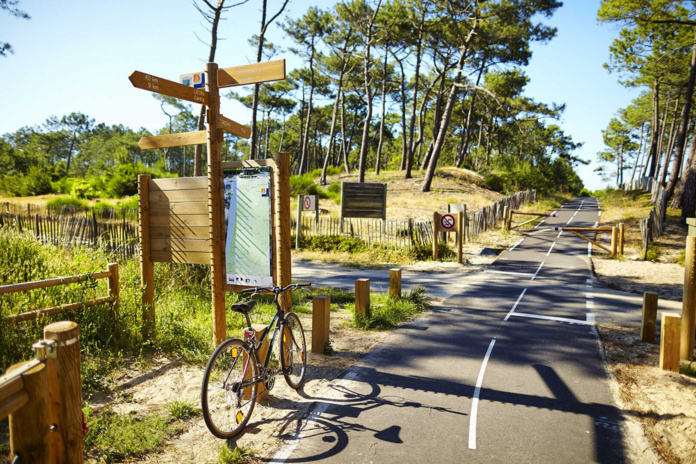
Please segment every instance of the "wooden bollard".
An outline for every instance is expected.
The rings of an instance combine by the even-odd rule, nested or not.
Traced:
[[[686,240],[685,263],[685,275],[683,291],[683,304],[681,325],[680,348],[680,359],[690,361],[694,358],[694,350],[696,323],[696,236],[688,236]]]
[[[22,374],[24,389],[28,395],[28,402],[9,416],[10,442],[10,457],[11,461],[17,454],[21,456],[19,462],[26,463],[52,463],[50,428],[49,403],[49,392],[47,368],[43,362]],[[22,367],[26,363],[21,363],[11,367],[8,372]]]
[[[401,298],[401,269],[395,268],[390,270],[389,297],[393,299]]]
[[[625,224],[620,222],[619,227],[619,237],[618,241],[619,255],[623,255],[624,253],[625,237]]]
[[[370,279],[365,278],[355,280],[355,311],[356,317],[360,318],[369,317],[370,315]]]
[[[74,321],[61,321],[49,325],[44,328],[44,339],[55,341],[55,357],[49,356],[46,360],[48,371],[48,387],[50,399],[50,410],[51,424],[56,424],[56,429],[51,435],[54,458],[54,463],[82,463],[84,454],[83,450],[82,407],[80,361],[79,327]]]
[[[679,353],[681,317],[674,313],[663,313],[661,321],[661,333],[659,366],[661,370],[667,370],[675,372],[679,372]]]
[[[616,257],[617,253],[618,231],[618,227],[614,226],[613,228],[612,226],[611,245],[611,255],[612,257]]]
[[[329,340],[330,324],[330,296],[326,295],[317,295],[313,297],[312,335],[312,352],[315,353],[323,354],[325,349],[326,344]]]
[[[655,343],[657,309],[658,305],[658,294],[649,292],[644,292],[644,295],[642,311],[642,317],[640,337],[643,342],[651,343]]]
[[[439,212],[434,212],[433,215],[433,261],[438,261],[438,235],[440,216]]]

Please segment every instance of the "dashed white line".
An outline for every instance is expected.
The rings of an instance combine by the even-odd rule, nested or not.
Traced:
[[[483,273],[499,274],[508,275],[528,276],[532,276],[535,274],[529,273],[514,272],[508,271],[507,271],[485,270]]]
[[[554,241],[551,246],[546,255],[547,256],[549,256],[551,252],[554,247],[556,242]]]
[[[557,237],[558,239],[560,237],[563,232],[563,230],[561,229]]]
[[[594,309],[594,302],[590,300],[586,301],[586,308],[587,310],[591,310]]]
[[[533,281],[538,274],[542,267],[543,267],[544,263],[545,262],[542,262],[539,267],[533,275],[530,280],[532,280]]]
[[[545,220],[541,220],[534,228],[535,229],[537,229],[541,224],[545,222]]]
[[[480,369],[473,397],[470,419],[469,432],[469,449],[476,449],[476,432],[477,412],[481,388],[486,367],[496,340],[492,339],[487,351]]]
[[[519,303],[523,297],[527,290],[527,288],[524,288],[524,289],[520,295],[510,311],[503,320],[506,321],[509,319],[510,315],[512,315],[516,308]]]
[[[525,238],[521,238],[516,244],[515,243],[512,247],[507,250],[509,252],[515,249],[517,246],[521,244],[524,239]]]
[[[588,257],[590,257],[591,259],[592,253],[592,243],[590,242],[588,242]]]
[[[569,223],[573,220],[574,216],[570,216],[572,217],[568,220],[567,224],[571,224]]]

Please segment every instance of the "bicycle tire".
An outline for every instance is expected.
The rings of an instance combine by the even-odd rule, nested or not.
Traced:
[[[280,357],[283,374],[287,383],[291,388],[296,389],[300,388],[305,381],[306,371],[306,344],[302,325],[297,315],[291,312],[286,314],[283,320],[281,329],[280,352]]]
[[[227,439],[233,437],[242,431],[251,417],[256,401],[258,382],[246,388],[236,388],[244,378],[253,378],[258,376],[258,368],[250,354],[249,347],[240,339],[228,339],[218,346],[211,356],[207,364],[203,379],[201,394],[202,413],[207,427],[215,437]]]

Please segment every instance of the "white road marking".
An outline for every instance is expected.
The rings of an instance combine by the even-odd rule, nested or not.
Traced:
[[[532,280],[533,281],[538,274],[542,267],[543,267],[544,263],[545,262],[542,262],[539,267],[533,275],[530,280]]]
[[[593,279],[591,278],[587,278],[586,281],[586,283],[591,285],[592,283],[593,285]]]
[[[560,237],[563,232],[563,229],[561,229],[557,237],[558,239]]]
[[[545,220],[543,220],[539,222],[534,228],[535,229],[537,229],[541,224],[545,222]]]
[[[535,274],[529,273],[513,272],[503,271],[489,270],[485,270],[483,273],[501,274],[506,275],[530,276],[532,276]]]
[[[556,211],[554,211],[550,214],[552,215],[557,213],[557,209]]]
[[[586,294],[586,298],[590,299],[594,299],[594,294],[588,293]]]
[[[586,318],[586,320],[589,324],[594,325],[595,325],[595,315],[590,313],[587,313]]]
[[[522,238],[515,244],[510,248],[507,251],[509,252],[513,250],[520,244],[521,244],[524,239],[525,238]]]
[[[572,217],[568,220],[567,224],[571,224],[569,223],[573,220],[574,216],[570,216]]]
[[[587,310],[591,310],[594,309],[594,303],[595,302],[587,300],[589,301],[586,301],[586,308]]]
[[[496,340],[492,339],[481,366],[474,393],[473,398],[470,416],[469,435],[469,449],[476,449],[476,434],[477,412],[481,388],[486,367]]]
[[[591,259],[592,253],[592,243],[590,242],[588,242],[588,257],[590,257]]]
[[[579,210],[576,210],[576,211],[573,215],[574,218],[577,214]]]
[[[598,221],[596,221],[593,227],[596,228],[598,227]]]
[[[527,290],[527,288],[524,288],[524,289],[520,295],[510,311],[506,316],[503,321],[507,321],[512,314],[515,310],[517,306],[523,297]]]
[[[302,427],[293,437],[289,439],[290,443],[280,449],[269,462],[282,464],[288,459],[299,443],[304,431],[304,427],[311,421],[314,421],[332,405],[333,403],[325,402],[320,404],[310,412],[304,421]],[[352,371],[341,379],[347,381],[353,380],[356,376],[358,372]]]
[[[545,316],[533,314],[516,312],[511,315],[514,316],[535,319],[545,320],[558,322],[562,322],[574,324],[589,325],[593,325],[594,322],[585,321],[581,320],[566,318],[561,317]]]
[[[556,242],[554,241],[551,246],[546,255],[547,256],[549,256],[553,248],[554,247]]]
[[[598,211],[598,216],[601,216],[601,211]]]

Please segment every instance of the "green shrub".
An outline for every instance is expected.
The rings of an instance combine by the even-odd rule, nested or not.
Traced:
[[[107,193],[113,198],[120,198],[137,194],[137,178],[139,174],[149,174],[153,179],[165,177],[176,177],[176,175],[168,174],[153,168],[147,167],[139,163],[140,164],[126,164],[120,165],[112,175],[106,182],[105,188]]]
[[[431,305],[427,295],[426,289],[422,286],[418,285],[400,299],[395,299],[389,298],[387,294],[377,295],[371,295],[370,316],[362,318],[356,318],[355,323],[356,327],[366,330],[387,330],[395,327],[419,313],[428,310]]]
[[[578,195],[580,197],[592,197],[593,195],[593,193],[585,188],[583,188]]]
[[[364,241],[352,237],[332,236],[313,236],[311,237],[302,237],[302,248],[318,251],[336,251],[349,252],[351,253],[363,250],[366,246]]]
[[[314,178],[313,173],[309,173],[299,176],[290,176],[290,190],[291,196],[295,196],[303,194],[308,194],[307,192],[311,185],[314,185]]]
[[[79,199],[86,199],[90,200],[95,198],[99,196],[99,192],[88,182],[84,180],[78,180],[74,182],[70,192],[71,197]]]
[[[492,173],[485,177],[484,181],[484,185],[489,189],[498,192],[504,192],[507,181],[508,173]]]
[[[51,183],[52,188],[53,192],[60,194],[70,194],[72,189],[73,185],[78,179],[75,178],[63,177],[54,182]]]
[[[32,166],[25,175],[6,175],[0,176],[0,191],[9,196],[30,196],[47,194],[53,192],[50,173],[38,166]]]
[[[65,208],[77,210],[82,210],[87,208],[88,206],[86,201],[73,197],[59,197],[51,199],[47,203],[47,208],[51,214],[58,214]]]

